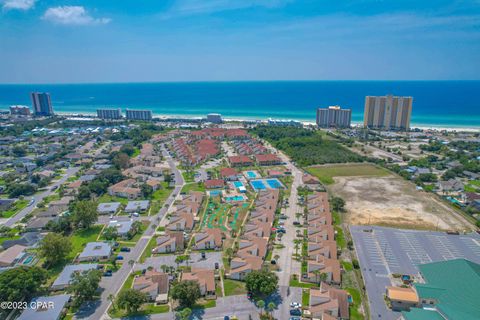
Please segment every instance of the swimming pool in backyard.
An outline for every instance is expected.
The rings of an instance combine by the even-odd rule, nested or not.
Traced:
[[[225,201],[229,202],[244,201],[245,199],[245,197],[240,195],[236,195],[238,196],[230,196],[224,197]]]
[[[246,189],[244,185],[241,181],[234,181],[233,184],[238,190],[240,192],[245,193],[246,191]]]
[[[257,171],[251,170],[249,171],[245,171],[243,172],[245,177],[250,180],[252,179],[256,179],[261,178],[261,176]]]

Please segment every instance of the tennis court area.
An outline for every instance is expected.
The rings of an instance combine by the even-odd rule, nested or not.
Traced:
[[[277,179],[275,178],[271,178],[273,179],[262,179],[252,180],[251,179],[250,184],[255,191],[257,192],[262,190],[271,189],[283,189],[285,188],[283,184]]]

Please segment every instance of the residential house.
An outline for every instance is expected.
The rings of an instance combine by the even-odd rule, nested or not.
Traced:
[[[256,256],[251,256],[239,257],[237,256],[231,260],[230,267],[230,271],[227,277],[236,280],[244,280],[247,274],[253,271],[260,270],[263,264],[263,258]]]
[[[213,179],[209,180],[206,180],[204,183],[205,187],[208,189],[217,189],[224,188],[225,184],[224,180],[220,179]]]
[[[325,281],[329,283],[341,283],[341,273],[340,264],[337,259],[330,259],[325,257],[319,254],[315,260],[307,260],[307,277],[305,281],[317,283],[320,279],[320,274],[326,274],[326,278]]]
[[[135,179],[127,179],[122,181],[121,181],[109,187],[108,190],[109,195],[114,196],[125,198],[132,200],[136,199],[141,196],[142,192],[140,188],[137,187],[137,184]]]
[[[314,288],[310,289],[309,308],[309,312],[313,318],[324,319],[329,319],[328,316],[330,316],[334,319],[349,319],[349,310],[348,293],[344,290],[334,288],[323,282],[322,282],[319,290]]]
[[[89,242],[80,254],[77,259],[79,262],[86,261],[100,261],[109,259],[112,253],[112,248],[110,244],[105,242]]]
[[[256,162],[260,165],[277,165],[282,163],[281,159],[276,155],[272,154],[259,154],[255,155],[255,157]]]
[[[0,253],[0,267],[12,267],[22,259],[25,253],[25,251],[26,247],[21,245],[15,245],[1,252]]]
[[[396,287],[390,286],[386,288],[386,296],[390,302],[393,311],[409,311],[410,308],[419,307],[419,298],[416,290],[412,287],[405,288],[401,287]]]
[[[222,168],[220,171],[220,175],[222,179],[229,181],[234,181],[238,180],[238,175],[239,175],[238,171],[233,168]]]
[[[253,161],[250,157],[243,155],[239,155],[241,156],[232,156],[228,157],[228,160],[231,166],[234,167],[240,167],[251,166],[253,165]]]
[[[59,320],[63,318],[66,313],[67,307],[71,297],[69,294],[60,294],[62,295],[45,296],[34,298],[29,304],[38,306],[38,308],[26,308],[16,320]]]
[[[69,265],[65,266],[61,273],[59,275],[54,282],[51,287],[52,290],[63,290],[67,288],[70,284],[73,279],[73,275],[76,273],[80,273],[88,271],[97,269],[98,264],[77,264],[73,265]]]
[[[169,253],[184,249],[184,238],[182,232],[168,232],[167,234],[159,236],[156,240],[156,248],[152,249],[152,253]]]
[[[98,204],[97,208],[97,212],[100,214],[116,214],[119,209],[120,209],[121,203],[119,202],[111,202],[109,203],[102,203]]]
[[[149,209],[150,205],[150,201],[148,200],[143,200],[139,201],[129,201],[126,207],[125,208],[125,212],[129,213],[140,212],[145,212]]]
[[[128,238],[129,232],[131,229],[133,224],[133,220],[130,219],[128,220],[119,221],[113,220],[108,223],[108,227],[112,227],[116,229],[119,236],[123,238]]]
[[[192,268],[191,272],[183,272],[181,277],[181,281],[197,281],[200,287],[200,292],[202,296],[215,296],[215,277],[214,270],[203,269],[197,268]]]
[[[154,301],[157,303],[168,303],[169,280],[168,275],[162,272],[158,272],[154,270],[148,270],[142,275],[135,276],[133,283],[133,289],[137,290],[146,294],[150,301]]]
[[[194,241],[193,250],[204,250],[213,249],[218,250],[222,248],[222,233],[220,229],[210,229],[206,228],[205,231],[194,234]]]

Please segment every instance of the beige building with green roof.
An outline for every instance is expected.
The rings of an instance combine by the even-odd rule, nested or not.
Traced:
[[[480,265],[465,259],[455,259],[446,261],[430,263],[419,266],[420,272],[426,283],[417,283],[414,285],[419,297],[421,308],[412,308],[410,312],[403,312],[402,315],[405,320],[439,320],[443,319],[450,320],[476,320],[480,319]]]

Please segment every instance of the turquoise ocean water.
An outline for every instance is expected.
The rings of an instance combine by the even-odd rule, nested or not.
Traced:
[[[10,105],[19,104],[30,105],[29,91],[43,91],[50,92],[55,111],[67,113],[95,113],[97,108],[109,107],[151,109],[155,115],[178,116],[202,116],[212,112],[221,113],[224,117],[243,119],[265,119],[269,118],[314,121],[316,108],[334,105],[352,109],[352,122],[362,122],[365,96],[390,94],[414,96],[412,119],[412,125],[423,126],[480,128],[480,81],[273,81],[269,82],[191,82],[169,83],[128,83],[106,84],[74,84],[0,85],[0,109],[7,109]]]

